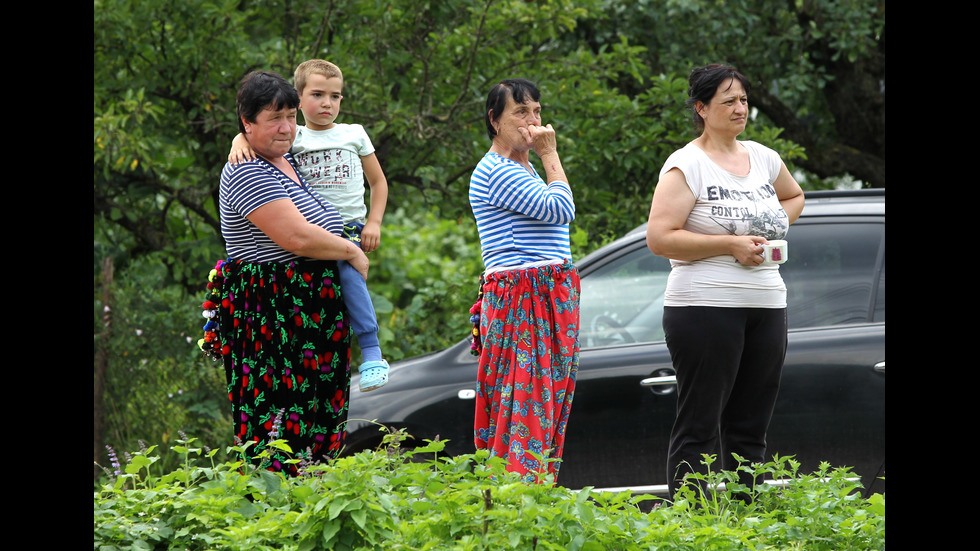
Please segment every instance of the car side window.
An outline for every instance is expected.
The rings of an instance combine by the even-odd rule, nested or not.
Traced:
[[[800,223],[792,226],[787,238],[789,244],[788,259],[779,269],[787,288],[787,311],[789,329],[884,321],[884,267],[875,281],[879,252],[883,247],[884,225],[879,223]],[[583,348],[661,341],[665,338],[662,326],[663,295],[671,265],[667,259],[654,255],[644,246],[637,247],[583,276],[580,309],[580,344]],[[876,288],[876,296],[872,304],[872,293]]]
[[[662,326],[663,296],[670,265],[667,259],[654,255],[644,246],[637,246],[627,253],[605,264],[582,278],[581,283],[580,322],[580,346],[584,348],[622,344],[660,341],[665,338]]]
[[[779,269],[787,289],[787,314],[790,329],[869,322],[871,318],[873,291],[877,286],[879,303],[875,302],[876,318],[884,319],[884,273],[876,282],[876,269],[883,240],[884,225],[879,223],[804,223],[792,226],[786,238],[788,242],[788,259]]]

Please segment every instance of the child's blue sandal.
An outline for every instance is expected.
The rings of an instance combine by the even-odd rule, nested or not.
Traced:
[[[388,382],[389,372],[389,365],[385,359],[378,361],[368,361],[363,363],[359,368],[360,375],[359,388],[361,392],[367,392],[379,388]]]

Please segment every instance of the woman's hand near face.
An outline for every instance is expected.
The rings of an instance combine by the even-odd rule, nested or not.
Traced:
[[[525,141],[527,146],[534,150],[537,155],[542,158],[548,154],[557,153],[556,136],[555,132],[551,124],[543,126],[539,125],[530,124],[525,127],[519,127],[518,130]]]
[[[541,160],[546,174],[546,182],[552,182],[559,181],[569,183],[557,152],[556,134],[551,124],[545,126],[530,124],[526,128],[521,126],[518,130],[528,146],[534,150]]]

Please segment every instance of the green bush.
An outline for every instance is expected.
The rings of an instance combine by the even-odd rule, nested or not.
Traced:
[[[173,449],[184,458],[177,470],[163,474],[150,447],[107,469],[110,479],[94,492],[94,548],[107,551],[116,549],[389,550],[474,550],[497,549],[627,550],[656,549],[715,550],[742,549],[884,549],[884,495],[861,498],[847,468],[831,469],[825,465],[811,475],[799,475],[792,460],[782,459],[750,469],[786,483],[756,489],[754,502],[745,504],[731,496],[738,488],[734,473],[712,473],[705,478],[712,485],[728,481],[728,488],[700,497],[685,489],[671,506],[650,496],[565,489],[546,476],[538,484],[526,485],[504,469],[503,461],[485,453],[435,459],[444,444],[436,441],[407,452],[398,446],[406,434],[386,434],[383,447],[321,464],[301,465],[301,476],[289,478],[236,461],[215,464],[215,451],[194,446],[194,439],[183,438]],[[640,505],[651,500],[657,505],[646,513]],[[229,448],[230,455],[241,454],[243,448]]]
[[[170,282],[164,265],[156,258],[144,257],[116,271],[112,286],[112,299],[108,305],[102,301],[101,285],[97,285],[94,309],[97,346],[105,347],[105,391],[101,398],[105,425],[105,443],[117,449],[136,449],[141,441],[171,444],[178,438],[177,430],[183,430],[211,441],[231,436],[231,423],[224,373],[220,366],[205,358],[196,344],[205,321],[201,314],[207,273],[213,265],[200,267],[201,292],[191,295],[183,288]],[[160,458],[165,468],[175,468],[179,459],[166,448]],[[107,305],[112,313],[107,334],[100,320]]]

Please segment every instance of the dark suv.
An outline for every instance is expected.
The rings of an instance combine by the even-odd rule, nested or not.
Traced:
[[[788,290],[789,344],[776,408],[767,439],[769,454],[794,455],[801,464],[801,472],[813,472],[821,462],[852,467],[868,491],[884,492],[885,436],[885,194],[880,190],[808,192],[804,212],[787,234],[789,260],[779,268]],[[581,354],[574,399],[558,483],[567,487],[625,488],[663,495],[666,490],[666,452],[676,404],[672,367],[661,326],[663,293],[670,263],[646,248],[644,226],[576,261],[581,275]],[[472,453],[476,362],[465,340],[443,351],[393,364],[389,384],[371,393],[352,393],[347,448],[353,452],[379,444],[379,427],[365,421],[373,419],[391,427],[406,428],[419,445],[426,439],[449,440],[446,449],[450,454]]]

